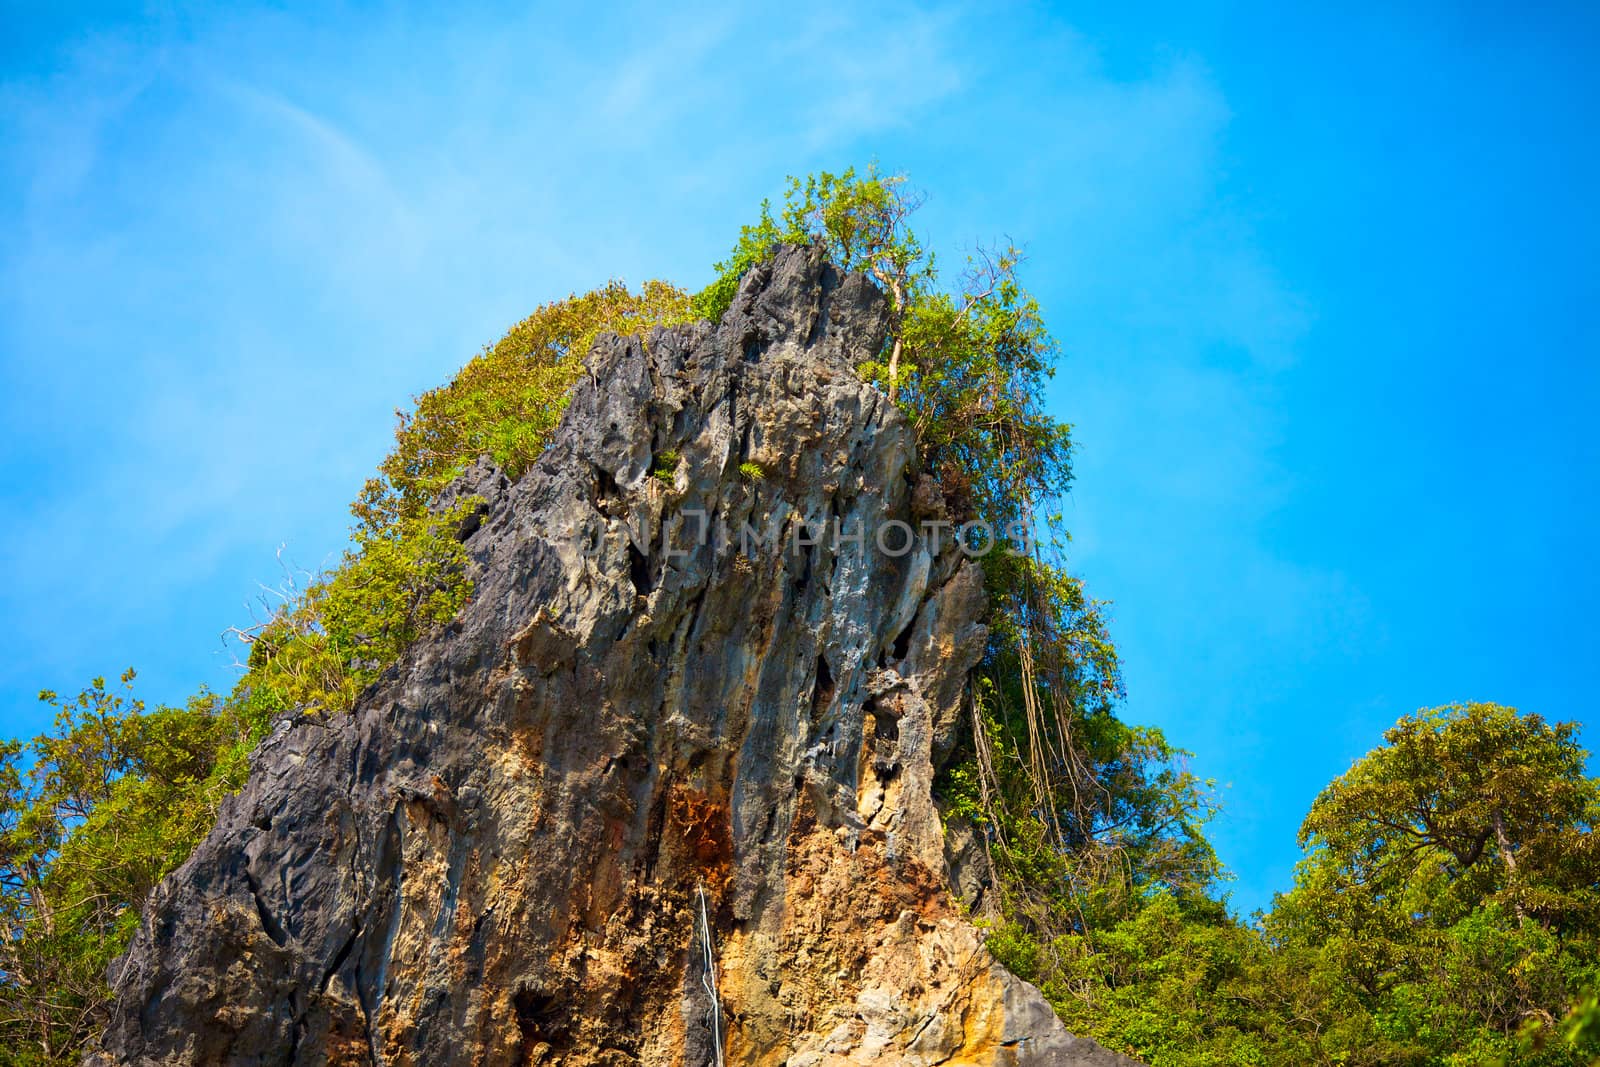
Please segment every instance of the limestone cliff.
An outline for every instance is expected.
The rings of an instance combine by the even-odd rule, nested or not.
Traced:
[[[864,277],[839,275],[812,250],[789,250],[748,277],[725,321],[598,343],[548,451],[515,485],[482,460],[452,491],[485,501],[461,532],[474,563],[475,597],[452,625],[420,643],[341,717],[309,713],[282,721],[253,757],[250,780],[194,855],[158,889],[114,978],[114,1013],[95,1064],[789,1064],[1131,1064],[1065,1032],[1037,991],[994,964],[947,887],[941,826],[929,793],[936,759],[953,731],[964,677],[984,647],[982,576],[950,546],[886,552],[873,534],[892,519],[916,526],[931,494],[916,492],[912,436],[900,413],[854,373],[885,335],[885,304]],[[800,522],[827,532],[791,537]]]

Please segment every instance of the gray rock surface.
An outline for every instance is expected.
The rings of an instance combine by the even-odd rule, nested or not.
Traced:
[[[421,642],[341,716],[306,713],[280,722],[253,758],[250,778],[194,855],[159,887],[115,976],[116,1003],[96,1064],[1018,1064],[1111,1065],[1132,1063],[1066,1033],[1037,991],[995,965],[946,884],[944,840],[929,785],[959,712],[963,681],[985,644],[978,568],[919,536],[907,555],[885,553],[872,535],[887,520],[913,521],[914,448],[906,421],[853,370],[882,346],[885,302],[862,276],[837,274],[814,250],[789,249],[747,277],[725,321],[598,342],[549,450],[517,484],[482,460],[452,490],[485,502],[461,530],[474,563],[475,597],[452,624]],[[837,523],[864,541],[790,537],[797,525]],[[744,525],[776,538],[740,546]],[[667,479],[652,473],[670,452],[679,456]]]

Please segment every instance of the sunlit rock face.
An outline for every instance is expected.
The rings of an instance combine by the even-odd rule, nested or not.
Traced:
[[[159,888],[115,977],[116,1005],[96,1064],[789,1064],[1131,1064],[1065,1032],[1037,991],[994,964],[947,886],[941,825],[930,795],[935,756],[948,750],[965,678],[984,644],[982,576],[945,535],[937,546],[905,419],[854,370],[880,350],[887,323],[883,298],[862,276],[836,273],[815,250],[791,249],[749,275],[724,322],[601,341],[545,456],[515,485],[482,460],[452,490],[485,502],[461,531],[474,562],[475,596],[454,624],[421,642],[344,716],[304,715],[282,721],[254,757],[250,781],[191,859]]]

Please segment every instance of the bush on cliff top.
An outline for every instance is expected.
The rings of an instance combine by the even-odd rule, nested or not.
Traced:
[[[695,321],[689,295],[665,282],[647,281],[636,294],[615,280],[602,288],[543,306],[466,364],[450,383],[420,395],[411,414],[400,413],[395,447],[379,466],[379,476],[367,482],[352,509],[362,531],[388,530],[401,518],[423,514],[443,487],[480,455],[488,455],[512,478],[519,477],[540,454],[565,409],[570,390],[581,373],[584,357],[599,334],[643,335],[656,328]]]

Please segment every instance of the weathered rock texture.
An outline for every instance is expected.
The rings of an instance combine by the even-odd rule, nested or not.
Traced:
[[[882,344],[885,304],[862,276],[837,274],[815,251],[791,250],[749,276],[725,322],[600,342],[546,455],[514,486],[483,460],[457,487],[488,502],[462,533],[475,564],[476,596],[454,624],[418,645],[344,716],[284,720],[255,755],[250,780],[191,859],[159,888],[115,980],[117,1002],[97,1063],[182,1064],[1130,1064],[1065,1032],[1038,993],[992,961],[947,889],[940,824],[930,796],[934,753],[950,740],[963,679],[983,646],[981,575],[951,550],[886,554],[872,535],[887,519],[916,523],[912,440],[904,419],[853,370]],[[865,541],[794,545],[795,523],[834,523]],[[743,524],[777,540],[740,547]],[[652,472],[678,453],[669,480]]]

